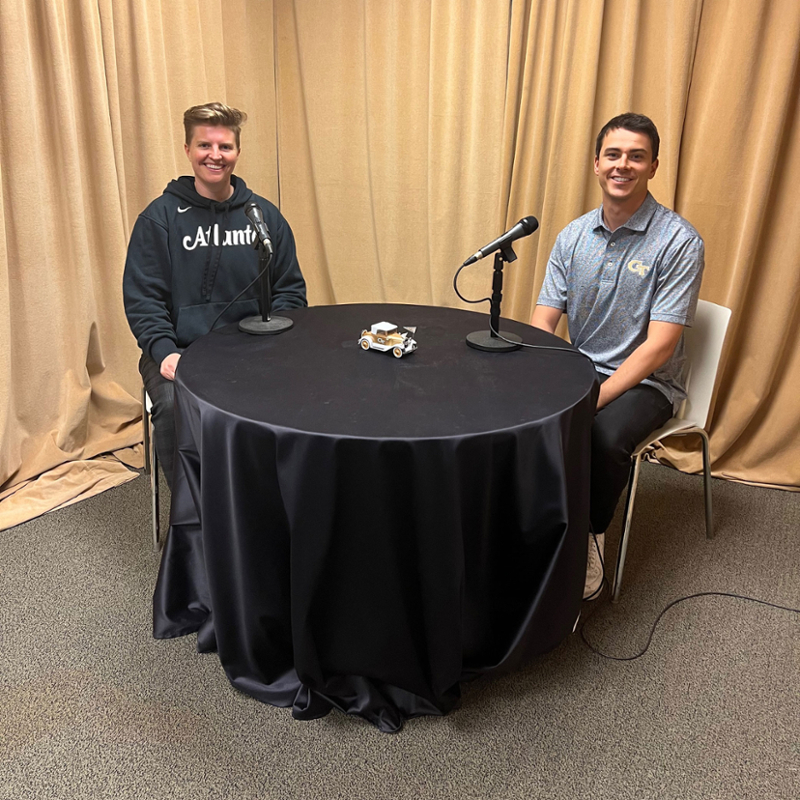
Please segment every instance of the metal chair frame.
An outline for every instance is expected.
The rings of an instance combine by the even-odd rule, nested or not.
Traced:
[[[158,470],[158,458],[155,446],[154,432],[151,415],[152,407],[152,402],[143,385],[142,392],[143,427],[144,467],[146,474],[150,477],[152,525],[153,544],[156,551],[160,549],[160,504]]]
[[[620,541],[612,591],[612,602],[618,602],[626,557],[642,457],[649,446],[669,436],[697,434],[701,437],[703,462],[706,534],[708,540],[714,537],[712,501],[709,438],[705,428],[707,422],[720,359],[731,313],[730,309],[700,299],[698,304],[694,327],[687,329],[685,342],[690,372],[687,379],[687,397],[679,411],[666,425],[652,433],[638,445],[633,454],[625,507],[623,530]]]

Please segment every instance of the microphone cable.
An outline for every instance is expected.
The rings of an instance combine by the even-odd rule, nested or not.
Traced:
[[[477,300],[470,300],[464,297],[460,292],[457,285],[458,279],[461,272],[467,265],[466,262],[459,267],[454,276],[453,285],[454,290],[458,297],[464,302],[471,304],[476,304],[484,302],[488,302],[491,303],[491,297],[484,298]]]
[[[490,317],[489,327],[491,331],[495,336],[503,341],[520,347],[524,347],[533,349],[552,350],[560,352],[565,352],[579,355],[587,359],[594,368],[594,363],[590,357],[578,349],[573,346],[565,347],[538,345],[522,342],[515,342],[504,337],[497,331],[493,328]]]
[[[491,331],[496,337],[509,344],[515,345],[517,347],[524,347],[533,349],[552,350],[576,354],[583,356],[593,364],[591,358],[575,347],[565,347],[537,345],[521,342],[515,342],[502,336],[492,325],[490,315],[489,326]],[[464,297],[460,292],[457,285],[459,276],[462,270],[468,265],[465,263],[459,267],[454,276],[453,283],[454,290],[458,297],[464,302],[471,304],[476,304],[484,302],[492,303],[492,298],[488,297],[475,300],[471,300]]]
[[[584,621],[580,626],[579,633],[582,641],[589,650],[605,659],[623,662],[633,661],[643,657],[650,647],[657,627],[667,612],[672,608],[686,601],[703,597],[722,597],[738,599],[793,613],[800,614],[800,609],[775,603],[752,597],[730,592],[712,591],[705,591],[683,596],[669,603],[657,616],[650,629],[645,646],[636,654],[629,656],[616,656],[602,651],[593,645],[587,638],[585,630],[586,626],[597,610],[596,608]],[[588,601],[596,598],[607,584],[607,580],[604,575],[602,584],[594,594],[585,599]]]
[[[228,303],[217,316],[209,329],[208,333],[212,332],[217,323],[223,315],[231,306],[234,303],[258,281],[269,267],[271,261],[271,257],[255,278]]]

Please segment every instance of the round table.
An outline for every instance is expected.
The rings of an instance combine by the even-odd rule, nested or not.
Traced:
[[[279,336],[250,336],[231,326],[199,339],[182,355],[175,384],[178,447],[169,532],[154,595],[154,634],[160,639],[198,632],[198,650],[216,651],[233,686],[265,702],[290,708],[297,719],[319,718],[333,707],[364,717],[384,731],[397,731],[407,717],[448,712],[459,702],[460,682],[482,674],[514,669],[534,655],[554,648],[571,630],[580,608],[587,547],[590,432],[598,390],[592,363],[574,352],[531,349],[489,354],[466,346],[465,334],[487,327],[488,316],[454,309],[409,305],[357,304],[290,310],[295,327]],[[417,350],[400,358],[358,346],[362,330],[381,320],[416,329]],[[562,339],[505,319],[502,326],[527,342],[571,349]]]

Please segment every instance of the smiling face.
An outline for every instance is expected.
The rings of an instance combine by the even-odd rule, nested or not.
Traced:
[[[647,134],[619,128],[608,132],[603,140],[599,156],[595,158],[594,167],[603,195],[604,204],[626,209],[633,213],[643,203],[648,191],[648,181],[655,176],[659,161],[652,158],[652,142]]]
[[[197,125],[194,129],[191,144],[183,145],[195,175],[195,187],[200,196],[219,201],[227,199],[232,193],[231,176],[240,154],[240,149],[236,143],[236,137],[233,131],[226,127]]]

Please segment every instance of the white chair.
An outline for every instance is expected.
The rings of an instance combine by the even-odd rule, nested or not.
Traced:
[[[730,309],[699,299],[693,327],[685,329],[685,346],[689,370],[687,376],[687,397],[676,416],[641,442],[633,453],[625,510],[623,532],[620,542],[612,592],[612,602],[618,602],[642,457],[648,446],[669,436],[695,433],[701,435],[703,456],[706,526],[707,539],[714,537],[712,508],[710,464],[708,435],[705,430],[720,358],[731,313]]]
[[[143,426],[143,439],[145,472],[150,476],[151,494],[152,528],[154,549],[158,550],[160,546],[160,509],[158,471],[158,461],[151,416],[152,408],[152,401],[143,385],[142,392]]]

